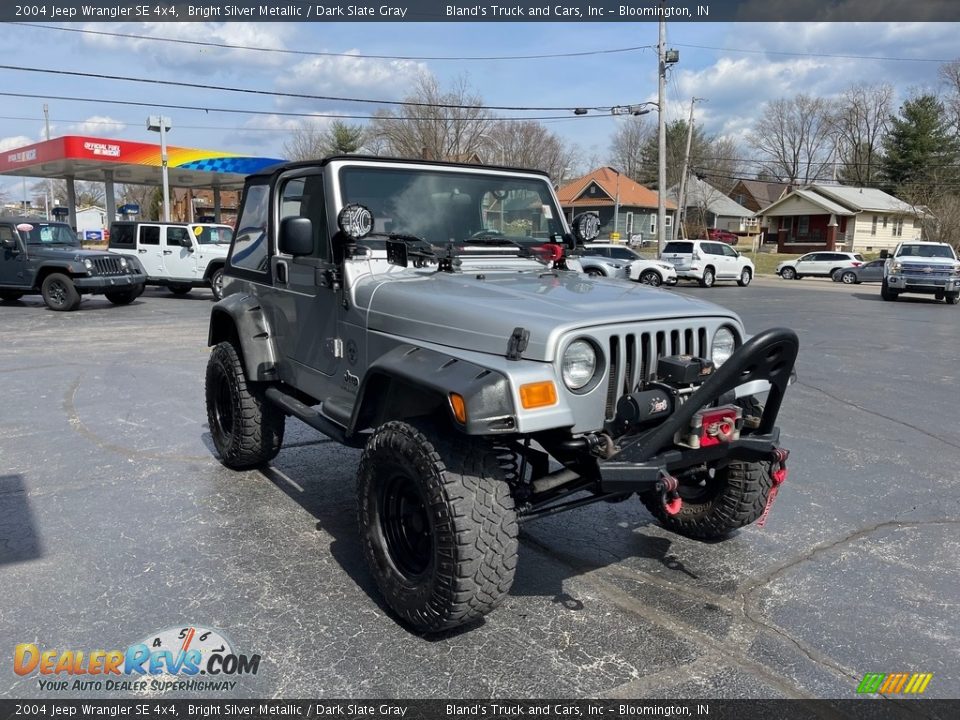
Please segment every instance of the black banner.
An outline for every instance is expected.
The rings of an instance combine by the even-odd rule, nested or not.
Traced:
[[[410,0],[394,2],[307,2],[303,0],[199,0],[195,2],[131,0],[60,0],[5,3],[0,8],[0,21],[47,22],[183,22],[187,21],[270,22],[567,22],[649,22],[663,19],[671,22],[766,21],[960,21],[960,3],[956,0],[751,0],[573,0],[557,2],[550,0],[503,0],[499,2],[483,2],[468,0]]]
[[[0,720],[68,718],[135,718],[139,720],[213,718],[367,718],[371,720],[444,720],[456,718],[487,718],[491,720],[522,718],[705,718],[725,720],[741,720],[745,718],[774,718],[778,720],[806,720],[817,717],[866,718],[877,720],[922,717],[931,720],[952,720],[960,715],[960,700],[894,700],[874,698],[833,701],[825,700],[670,700],[652,701],[630,700],[234,700],[168,700],[147,697],[137,700],[0,700]]]

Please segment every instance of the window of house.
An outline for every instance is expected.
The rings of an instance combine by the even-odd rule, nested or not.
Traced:
[[[882,226],[885,230],[886,229],[888,224],[888,216],[884,215],[882,219]]]
[[[652,234],[657,232],[657,215],[650,215],[650,233]]]
[[[669,214],[665,216],[665,228],[669,228],[673,226],[672,225],[673,216]]]
[[[871,235],[877,235],[878,216],[876,215],[872,215]]]
[[[634,217],[632,212],[628,212],[626,215],[625,229],[625,233],[629,238],[633,233],[633,223]]]
[[[902,236],[903,232],[903,216],[896,218],[893,225],[893,234],[896,238]]]
[[[809,231],[809,216],[799,216],[798,221],[798,235],[806,235]]]

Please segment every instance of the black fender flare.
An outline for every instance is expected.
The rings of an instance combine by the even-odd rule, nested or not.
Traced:
[[[379,357],[370,367],[363,377],[347,432],[354,433],[387,420],[401,418],[393,416],[400,408],[397,403],[411,416],[422,410],[434,409],[441,404],[453,423],[467,434],[484,435],[516,432],[517,420],[508,378],[500,372],[430,349],[404,344]],[[455,422],[449,398],[453,392],[465,399],[466,424]]]
[[[243,293],[236,293],[227,296],[213,306],[208,335],[208,346],[212,347],[223,341],[233,342],[241,355],[247,378],[253,381],[271,381],[278,380],[277,354],[271,330],[265,314],[258,298],[252,295]]]

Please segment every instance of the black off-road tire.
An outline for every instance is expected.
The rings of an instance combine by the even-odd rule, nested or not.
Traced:
[[[218,268],[210,275],[210,285],[214,300],[219,301],[223,296],[223,277],[224,273],[223,268]]]
[[[140,287],[118,291],[104,293],[107,300],[116,305],[127,305],[133,302],[141,293]]]
[[[0,291],[0,301],[5,302],[15,302],[21,299],[24,293],[16,291]]]
[[[745,287],[749,285],[752,279],[752,271],[748,268],[743,268],[743,269],[738,280],[738,286]]]
[[[44,302],[52,311],[71,311],[76,309],[81,300],[80,296],[70,277],[61,273],[51,273],[44,280],[41,287],[41,292]]]
[[[168,286],[169,291],[172,293],[179,296],[184,296],[190,293],[193,288],[189,285],[172,285]]]
[[[753,463],[735,462],[718,471],[706,488],[685,488],[682,484],[679,492],[683,502],[680,512],[672,516],[666,513],[657,494],[645,493],[639,496],[647,509],[666,528],[681,535],[698,540],[713,540],[723,538],[735,530],[750,524],[757,520],[764,510],[773,481],[769,476],[769,463]]]
[[[899,294],[897,291],[890,289],[885,279],[881,286],[881,298],[885,301],[895,301]]]
[[[285,424],[285,414],[265,398],[261,384],[247,382],[238,352],[230,342],[221,342],[212,351],[207,365],[205,394],[209,427],[214,444],[224,465],[236,470],[252,468],[265,464],[276,456],[282,446]]]
[[[709,288],[714,285],[716,280],[714,267],[709,266],[704,269],[703,274],[699,281],[700,287]]]
[[[954,305],[960,304],[960,293],[946,293],[944,297],[947,304]]]
[[[367,443],[359,464],[357,489],[359,529],[366,562],[388,605],[405,624],[420,632],[432,633],[475,622],[499,605],[512,585],[518,555],[518,530],[514,502],[494,449],[478,439],[392,420],[378,428]]]
[[[656,270],[648,269],[640,273],[638,280],[639,283],[656,287],[662,286],[663,281],[662,276]]]

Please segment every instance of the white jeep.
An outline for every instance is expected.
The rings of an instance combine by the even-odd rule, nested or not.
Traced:
[[[118,221],[111,224],[108,252],[136,257],[147,272],[146,284],[164,286],[177,295],[186,295],[193,287],[211,287],[215,301],[222,297],[223,271],[234,230],[228,225],[204,223],[175,223],[132,221]]]

